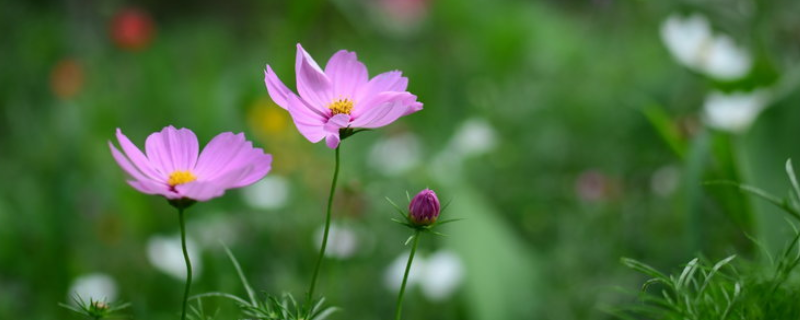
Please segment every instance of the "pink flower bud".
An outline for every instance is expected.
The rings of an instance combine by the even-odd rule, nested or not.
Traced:
[[[435,223],[440,213],[440,203],[434,191],[429,189],[424,189],[415,196],[411,201],[409,205],[409,217],[413,224],[420,226],[427,226]]]

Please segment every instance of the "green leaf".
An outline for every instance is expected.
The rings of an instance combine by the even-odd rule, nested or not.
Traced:
[[[800,222],[800,213],[794,208],[789,205],[787,201],[784,200],[772,195],[767,192],[756,187],[742,184],[733,181],[724,180],[720,181],[709,181],[703,184],[708,185],[723,185],[735,187],[744,192],[754,195],[763,199],[782,209]]]
[[[257,300],[256,300],[254,291],[250,285],[244,274],[238,261],[235,257],[231,251],[225,244],[220,241],[220,243],[224,248],[232,263],[247,293],[249,298],[253,305],[257,305]]]
[[[662,107],[656,104],[652,104],[641,109],[644,115],[657,132],[662,139],[678,157],[682,159],[686,158],[688,148],[686,142],[682,139],[681,134],[674,122]]]
[[[798,183],[795,172],[794,171],[791,159],[788,159],[785,166],[786,167],[786,171],[791,183],[793,191],[794,191],[794,195],[800,200],[800,186]]]
[[[633,259],[621,257],[621,262],[628,267],[635,270],[647,275],[651,277],[663,280],[665,284],[669,284],[669,279],[667,276],[650,266]]]

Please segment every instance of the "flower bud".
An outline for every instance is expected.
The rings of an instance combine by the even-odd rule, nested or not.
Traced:
[[[440,203],[434,191],[429,189],[424,189],[415,196],[411,201],[409,205],[409,218],[414,225],[421,226],[427,226],[435,223],[440,213]]]

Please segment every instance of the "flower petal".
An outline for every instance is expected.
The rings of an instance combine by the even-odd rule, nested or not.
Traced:
[[[231,186],[231,188],[236,188],[248,186],[264,178],[271,169],[272,155],[264,153],[262,149],[256,148],[255,151],[258,151],[252,153],[250,161],[251,170],[249,171]]]
[[[400,117],[407,114],[413,113],[415,108],[421,109],[421,103],[415,101],[417,97],[407,92],[382,92],[371,99],[365,102],[363,107],[365,110],[358,118],[354,117],[350,127],[365,128],[375,128],[384,126],[396,120]]]
[[[253,166],[248,165],[236,169],[227,171],[213,180],[207,181],[196,181],[176,186],[175,188],[181,196],[200,201],[206,201],[219,196],[223,195],[226,189],[233,188],[239,182],[248,176],[253,170]]]
[[[423,104],[420,102],[415,101],[409,105],[407,111],[401,116],[405,116],[411,114],[415,112],[420,111],[423,109]]]
[[[226,189],[213,182],[205,181],[196,181],[193,182],[176,186],[176,189],[181,196],[198,201],[207,201],[213,198],[219,197],[223,195]]]
[[[160,181],[166,181],[166,177],[154,169],[150,161],[122,132],[120,128],[117,128],[116,135],[118,141],[122,149],[127,157],[134,166],[148,178]]]
[[[350,116],[346,114],[337,114],[330,118],[325,124],[323,128],[325,132],[330,133],[338,133],[340,129],[345,128],[349,125],[350,121]]]
[[[307,101],[309,105],[322,112],[333,100],[332,95],[332,87],[330,79],[326,75],[319,66],[307,52],[306,52],[299,43],[297,46],[296,68],[297,80],[297,88],[299,93],[303,100]]]
[[[149,180],[149,178],[147,177],[129,161],[110,141],[108,143],[113,157],[121,168],[129,175],[136,180]]]
[[[397,70],[391,71],[380,74],[374,77],[364,86],[359,89],[356,96],[356,101],[363,101],[372,97],[373,96],[385,91],[406,91],[408,83],[408,79],[402,76],[402,72]],[[353,115],[358,114],[358,110],[354,110]]]
[[[337,114],[329,119],[325,124],[323,128],[326,133],[326,144],[329,148],[334,149],[339,145],[340,141],[340,129],[348,127],[350,120],[350,116],[345,114]]]
[[[294,95],[294,93],[289,89],[283,83],[277,76],[268,64],[265,71],[265,83],[269,94],[273,101],[279,106],[284,109],[288,109],[288,104],[287,97],[290,95]]]
[[[332,149],[336,149],[338,146],[341,140],[338,132],[334,134],[330,134],[326,136],[326,146]]]
[[[331,57],[325,68],[325,74],[331,79],[333,98],[338,99],[354,99],[357,90],[367,84],[368,78],[368,72],[366,66],[358,60],[355,52],[349,52],[345,50],[340,50]]]
[[[194,172],[199,181],[209,181],[214,179],[218,176],[226,173],[226,170],[230,168],[237,168],[241,166],[239,163],[235,163],[242,153],[247,152],[247,149],[252,149],[252,143],[246,141],[243,134],[234,134],[231,132],[224,132],[214,137],[205,147],[200,155]]]
[[[306,139],[313,143],[319,142],[325,135],[323,128],[326,121],[325,117],[318,114],[311,109],[296,96],[289,96],[289,111],[298,130]]]
[[[177,199],[182,197],[180,194],[170,191],[168,186],[164,184],[150,180],[141,180],[137,181],[128,181],[129,185],[130,185],[137,190],[145,194],[160,195],[164,196],[169,199]]]
[[[189,170],[193,168],[197,160],[198,144],[196,136],[191,130],[184,128],[179,130],[171,126],[167,126],[162,131],[151,134],[146,141],[146,146],[147,157],[157,170],[165,177],[177,170]]]

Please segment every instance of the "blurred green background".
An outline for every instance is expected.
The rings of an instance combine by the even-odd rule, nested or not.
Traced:
[[[140,147],[148,135],[170,124],[195,130],[203,145],[220,131],[243,132],[276,159],[266,181],[189,209],[188,226],[201,270],[192,293],[221,291],[243,296],[244,291],[219,241],[232,248],[253,286],[266,293],[303,295],[312,272],[333,164],[333,152],[322,144],[311,145],[297,133],[287,114],[271,102],[263,83],[263,68],[268,62],[289,87],[294,88],[295,43],[301,43],[321,65],[338,49],[355,50],[372,75],[401,69],[426,109],[379,130],[360,134],[344,142],[340,186],[334,209],[339,234],[336,253],[325,261],[318,291],[343,310],[332,319],[387,319],[394,309],[393,262],[405,257],[407,231],[390,221],[392,210],[385,197],[405,205],[405,193],[431,187],[451,206],[446,214],[466,219],[443,228],[448,237],[425,237],[421,243],[420,277],[407,292],[405,319],[612,319],[603,309],[635,299],[615,288],[638,288],[643,278],[619,264],[620,257],[633,257],[669,271],[699,253],[715,260],[733,253],[748,257],[758,250],[748,235],[776,249],[790,230],[780,213],[761,202],[726,188],[702,186],[702,181],[724,179],[747,182],[782,196],[789,187],[782,168],[787,158],[800,158],[800,81],[800,1],[507,0],[216,1],[3,1],[0,7],[0,281],[0,319],[68,319],[75,317],[56,305],[88,278],[134,306],[127,312],[137,319],[175,319],[184,283],[167,271],[183,258],[166,243],[179,232],[176,213],[162,198],[140,194],[129,186],[107,147],[119,127]],[[718,80],[678,63],[662,41],[663,23],[671,14],[707,16],[715,33],[728,35],[751,55],[752,69],[739,78]],[[708,92],[745,92],[768,87],[772,97],[750,129],[732,133],[708,127],[702,113]],[[224,319],[236,319],[237,309],[228,299],[203,299],[204,307]]]

